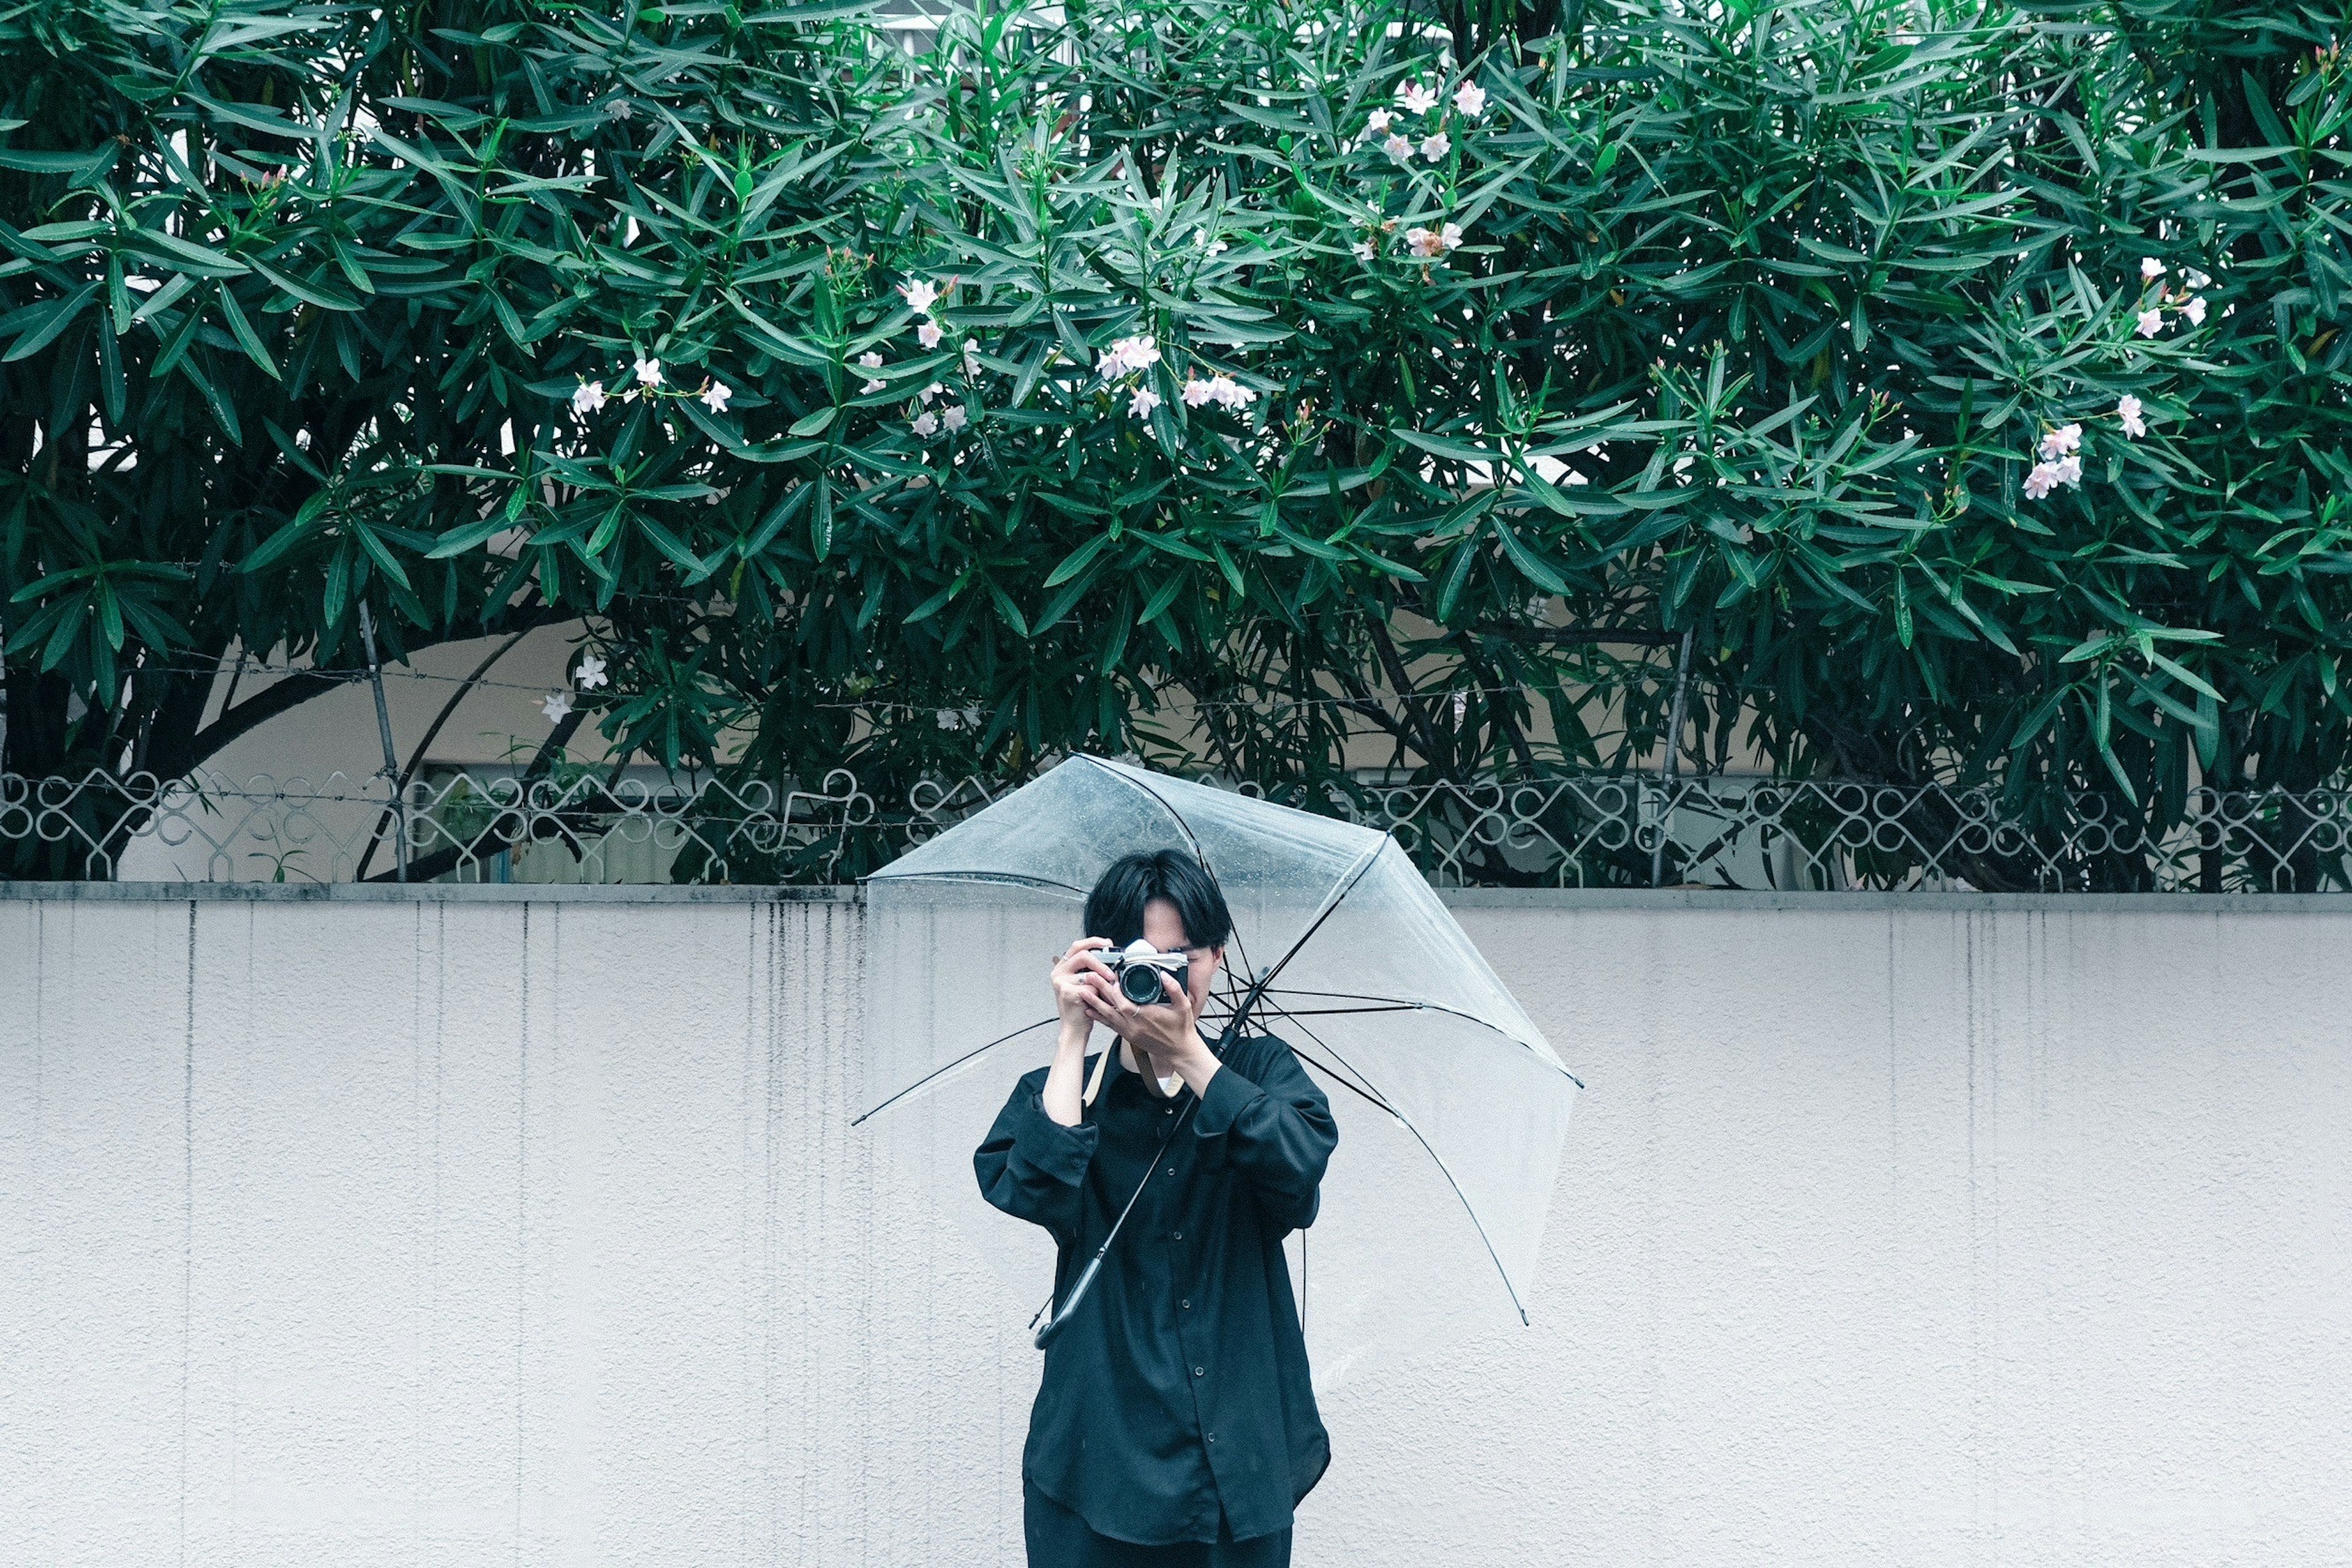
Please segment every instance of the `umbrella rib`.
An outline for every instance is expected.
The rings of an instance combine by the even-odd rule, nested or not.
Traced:
[[[1333,1079],[1379,1109],[1392,1115],[1396,1114],[1393,1107],[1367,1083],[1360,1081],[1360,1076],[1352,1066],[1334,1057],[1339,1065],[1319,1060],[1286,1039],[1284,1044],[1309,1065],[1319,1068]],[[1330,1051],[1328,1044],[1316,1036],[1302,1022],[1300,1031],[1308,1033],[1324,1050]],[[1282,1016],[1294,1016],[1285,1012]]]
[[[1546,1058],[1530,1045],[1488,1020],[1471,1013],[1436,1003],[1358,993],[1286,988],[1270,989],[1269,995],[1309,996],[1324,999],[1379,1003],[1386,1005],[1362,1009],[1328,1009],[1332,1012],[1414,1010],[1441,1012],[1471,1022],[1528,1051],[1543,1065],[1564,1075],[1580,1089],[1587,1086],[1562,1064]]]
[[[1256,981],[1240,1006],[1241,1022],[1246,1023],[1246,1013],[1271,986],[1274,980],[1319,929],[1369,870],[1381,851],[1393,841],[1391,836],[1383,832],[1379,842],[1363,853],[1302,934],[1278,960]]]
[[[1525,1327],[1532,1321],[1477,1213],[1462,1190],[1449,1166],[1406,1115],[1391,1107],[1387,1108],[1403,1128],[1419,1142],[1451,1186],[1486,1249]],[[1335,1048],[1302,1023],[1301,1029],[1336,1060],[1345,1063],[1370,1088],[1370,1079]]]
[[[850,1125],[855,1127],[902,1099],[934,1082],[997,1047],[1058,1020],[1058,1014],[1014,1030],[980,1046],[919,1079],[855,1118]]]

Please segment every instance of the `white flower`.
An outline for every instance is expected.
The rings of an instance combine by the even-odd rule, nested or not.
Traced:
[[[636,379],[641,385],[651,387],[662,384],[663,377],[660,363],[657,359],[637,358],[635,363],[634,369]]]
[[[922,389],[918,395],[922,404],[927,405],[945,390],[943,383],[935,381]]]
[[[1160,404],[1162,400],[1156,392],[1148,386],[1138,385],[1131,394],[1128,410],[1130,416],[1137,418],[1147,418]]]
[[[1453,100],[1455,109],[1464,115],[1474,119],[1482,114],[1487,97],[1483,89],[1474,83],[1465,82],[1456,91]]]
[[[860,355],[856,362],[861,367],[870,371],[879,369],[883,363],[883,356],[877,352],[870,351]]]
[[[606,396],[602,381],[589,382],[583,380],[572,395],[572,404],[576,413],[591,413],[601,409],[606,402]]]
[[[1383,109],[1371,111],[1368,118],[1366,129],[1368,136],[1385,135],[1389,131],[1394,117],[1391,110]]]
[[[1412,114],[1427,114],[1438,102],[1437,94],[1416,80],[1407,84],[1398,91],[1396,101],[1405,112]]]
[[[712,380],[700,396],[700,400],[712,413],[724,413],[732,394],[731,389],[722,383]]]
[[[2071,454],[2051,465],[2056,482],[2071,488],[2079,486],[2083,472],[2080,456]]]
[[[2041,463],[2033,467],[2023,482],[2023,494],[2026,499],[2035,500],[2046,498],[2054,484],[2057,471],[2055,464]]]
[[[2153,338],[2162,331],[2163,318],[2161,309],[2151,308],[2137,313],[2137,329],[2138,335],[2147,338]]]
[[[918,337],[921,347],[927,350],[938,347],[943,337],[943,331],[935,321],[926,318],[918,326]]]
[[[969,419],[969,409],[967,405],[958,405],[946,408],[942,416],[942,423],[948,431],[956,431],[964,428]]]
[[[551,722],[560,722],[572,711],[572,701],[569,692],[551,691],[541,699],[541,706],[545,718]]]
[[[962,728],[961,716],[958,710],[941,709],[936,711],[935,720],[938,729],[944,731],[953,731]]]
[[[1159,363],[1162,356],[1153,339],[1148,334],[1139,334],[1115,341],[1097,362],[1097,368],[1105,381],[1115,380]]]
[[[917,314],[929,314],[939,296],[940,289],[933,283],[923,280],[913,280],[900,287],[900,290],[910,310]]]
[[[980,346],[975,339],[967,338],[962,344],[964,372],[968,378],[977,377],[981,373],[982,368],[979,358]]]
[[[2180,309],[2192,326],[2201,326],[2207,312],[2206,302],[2202,296],[2194,296]]]
[[[2201,290],[2210,286],[2211,280],[2209,276],[2199,270],[2192,268],[2184,269],[2182,277],[2185,287],[2192,291]]]
[[[579,687],[589,689],[600,688],[607,684],[607,664],[605,659],[594,654],[583,654],[577,668],[574,679]]]
[[[1420,151],[1425,160],[1433,163],[1441,161],[1450,150],[1450,141],[1447,135],[1442,132],[1425,138],[1421,144]]]
[[[1212,403],[1237,412],[1255,401],[1256,394],[1221,373],[1207,379],[1190,378],[1183,386],[1182,399],[1187,406],[1197,408]]]
[[[1463,238],[1459,225],[1448,223],[1436,231],[1417,226],[1406,232],[1405,238],[1409,252],[1418,259],[1433,260],[1442,258],[1450,249],[1458,246]]]
[[[2038,455],[2042,461],[2053,462],[2069,453],[2076,451],[2080,448],[2082,427],[2079,424],[2071,423],[2045,434],[2041,439]]]
[[[1358,259],[1364,262],[1370,262],[1376,255],[1376,247],[1370,240],[1359,240],[1351,245],[1351,250]]]
[[[2138,437],[2147,434],[2147,426],[2143,418],[2143,404],[2136,395],[2125,395],[2119,399],[2116,411],[2123,434],[2128,437]]]
[[[885,389],[887,384],[879,378],[866,380],[862,385],[860,391],[860,395],[871,395]]]
[[[914,434],[920,437],[927,439],[935,435],[940,427],[938,417],[935,414],[926,411],[912,422],[911,428]]]
[[[1382,143],[1382,151],[1397,163],[1406,163],[1410,162],[1413,150],[1412,142],[1402,134],[1391,133]]]
[[[1212,258],[1221,254],[1229,248],[1227,243],[1220,239],[1212,241],[1205,247],[1205,254]]]
[[[2140,275],[2144,281],[2152,281],[2163,276],[2167,269],[2164,263],[2153,257],[2143,257],[2139,264]]]

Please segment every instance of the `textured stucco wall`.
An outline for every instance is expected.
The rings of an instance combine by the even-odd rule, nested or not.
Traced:
[[[608,890],[296,901],[237,889],[72,899],[0,890],[0,1563],[1017,1564],[1017,1454],[1035,1366],[1014,1300],[960,1240],[879,1182],[845,1114],[856,1064],[859,909],[850,902],[635,897]],[[1536,1324],[1355,1381],[1327,1402],[1337,1464],[1301,1511],[1300,1564],[2343,1563],[2352,1542],[2352,1020],[2340,984],[2352,903],[1964,900],[1480,899],[1460,917],[1586,1081],[1553,1215]]]

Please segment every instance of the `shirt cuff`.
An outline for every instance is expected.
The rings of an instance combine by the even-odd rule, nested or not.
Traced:
[[[1041,1175],[1073,1186],[1081,1184],[1097,1142],[1098,1130],[1088,1122],[1068,1127],[1057,1122],[1043,1109],[1042,1093],[1030,1096],[1024,1115],[1014,1131],[1013,1153],[1021,1164]]]
[[[1213,1075],[1202,1097],[1194,1122],[1196,1135],[1203,1139],[1219,1137],[1227,1132],[1242,1112],[1263,1095],[1264,1090],[1230,1067],[1222,1067]]]

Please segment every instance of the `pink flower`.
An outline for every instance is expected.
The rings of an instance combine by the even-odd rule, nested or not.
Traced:
[[[1368,135],[1376,136],[1388,134],[1394,117],[1391,110],[1383,109],[1373,110],[1368,117],[1366,130]]]
[[[2055,483],[2057,471],[2056,465],[2045,462],[2035,465],[2030,471],[2023,483],[2023,495],[2027,500],[2038,500],[2046,497]]]
[[[881,378],[870,378],[864,383],[860,389],[860,395],[871,395],[885,389],[887,384]]]
[[[1148,386],[1138,385],[1132,392],[1128,409],[1129,416],[1136,418],[1146,418],[1160,405],[1162,400],[1156,393]]]
[[[1160,362],[1161,355],[1153,339],[1149,334],[1138,334],[1115,341],[1097,362],[1097,368],[1104,381],[1116,380]]]
[[[1204,380],[1196,378],[1188,380],[1183,387],[1182,399],[1188,407],[1198,408],[1213,402],[1223,407],[1237,412],[1254,402],[1256,395],[1222,374]]]
[[[2137,334],[2145,338],[2153,338],[2162,331],[2164,318],[2159,308],[2150,308],[2138,313],[2137,321]]]
[[[935,321],[926,318],[918,327],[919,342],[925,350],[935,349],[942,340],[943,332]]]
[[[962,344],[962,353],[965,374],[970,378],[977,377],[981,373],[982,368],[979,357],[979,347],[976,339],[967,338]]]
[[[958,405],[947,407],[942,416],[942,422],[946,429],[952,432],[963,429],[968,423],[969,410],[966,405]]]
[[[2125,395],[2119,399],[2116,411],[2123,434],[2128,437],[2138,437],[2146,435],[2147,428],[2143,418],[2143,405],[2141,400],[2132,395]]]
[[[2051,465],[2056,482],[2070,488],[2079,487],[2083,472],[2081,459],[2078,455],[2071,454]]]
[[[1358,240],[1351,245],[1351,250],[1359,260],[1368,263],[1373,259],[1376,254],[1376,248],[1372,242],[1366,240]]]
[[[2196,296],[2189,299],[2181,310],[2192,326],[2202,326],[2207,311],[2206,301],[2202,296]]]
[[[1425,138],[1421,144],[1420,151],[1424,160],[1433,163],[1442,161],[1450,150],[1450,140],[1446,134],[1441,132]]]
[[[1438,100],[1435,93],[1416,80],[1406,84],[1398,92],[1396,101],[1404,111],[1412,114],[1425,114],[1436,106]]]
[[[911,423],[911,429],[916,436],[927,439],[935,435],[940,427],[939,417],[934,414],[926,410]]]
[[[1404,236],[1409,252],[1416,258],[1423,260],[1437,260],[1462,242],[1462,231],[1458,224],[1446,223],[1435,231],[1422,227],[1410,228]]]
[[[583,380],[572,395],[572,404],[576,413],[591,413],[601,409],[606,401],[606,395],[602,382],[588,382]]]
[[[1487,96],[1483,89],[1474,83],[1465,82],[1456,91],[1453,100],[1455,109],[1465,116],[1475,119],[1482,113]]]
[[[661,385],[663,378],[660,363],[657,359],[639,358],[635,361],[634,371],[637,380],[642,385],[649,387]]]
[[[1408,163],[1412,158],[1413,148],[1412,142],[1403,135],[1392,133],[1387,137],[1381,144],[1383,152],[1393,161],[1399,163]]]
[[[724,413],[732,394],[731,389],[722,383],[713,380],[708,385],[699,399],[712,413]]]
[[[2083,427],[2078,424],[2069,424],[2047,433],[2041,439],[2038,455],[2044,462],[2054,462],[2068,454],[2079,450]]]
[[[860,367],[871,371],[879,369],[883,363],[883,356],[877,352],[870,351],[860,355],[856,362]]]
[[[2152,281],[2163,276],[2167,269],[2164,263],[2153,257],[2144,257],[2139,263],[2140,275],[2144,281]]]
[[[906,300],[910,310],[918,314],[927,314],[931,311],[940,293],[935,284],[922,280],[913,280],[902,286],[899,290]]]

